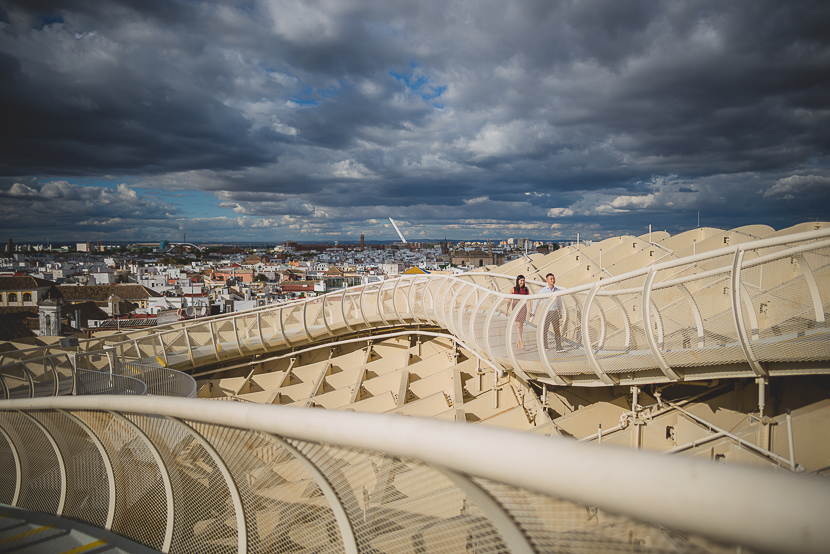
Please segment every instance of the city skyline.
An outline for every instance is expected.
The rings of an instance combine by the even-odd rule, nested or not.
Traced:
[[[400,5],[370,1],[110,2],[0,2],[0,234],[17,242],[98,241],[153,242],[187,235],[192,242],[331,242],[365,235],[367,241],[397,242],[392,217],[408,240],[417,242],[518,237],[554,242],[646,233],[649,226],[675,234],[698,226],[728,229],[761,223],[780,229],[806,221],[825,220],[830,199],[830,70],[830,4],[803,1],[675,2],[443,2]]]
[[[144,246],[157,247],[164,244],[170,246],[193,244],[204,247],[235,247],[239,248],[254,247],[275,247],[288,245],[317,246],[324,246],[329,247],[336,246],[353,247],[361,245],[361,240],[347,239],[332,239],[327,241],[317,240],[299,240],[287,239],[283,241],[238,241],[230,240],[222,242],[216,241],[197,241],[169,239],[162,239],[158,241],[126,241],[115,239],[96,241],[71,240],[57,241],[48,240],[44,241],[22,239],[18,240],[12,237],[11,241],[15,251],[24,246],[30,247],[37,246],[48,247],[50,244],[54,248],[65,246],[73,248],[79,245],[84,245],[92,251],[96,251],[98,246],[108,249],[112,247],[121,248],[132,246]],[[384,246],[397,245],[403,249],[415,248],[424,245],[440,245],[445,242],[451,245],[481,245],[490,243],[494,246],[515,246],[530,243],[550,244],[555,243],[576,243],[579,237],[557,241],[546,240],[529,237],[495,237],[487,239],[462,239],[444,238],[440,239],[428,238],[417,241],[410,241],[404,246],[400,240],[366,240],[362,241],[368,246]],[[3,249],[8,250],[7,244]]]

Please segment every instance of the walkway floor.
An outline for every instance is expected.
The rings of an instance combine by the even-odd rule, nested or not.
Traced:
[[[50,515],[24,510],[0,503],[0,552],[19,554],[96,554],[100,553],[115,554],[159,554],[157,551],[101,529],[70,520]]]

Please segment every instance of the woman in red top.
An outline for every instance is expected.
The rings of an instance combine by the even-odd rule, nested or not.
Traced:
[[[516,319],[517,340],[516,345],[518,349],[523,350],[525,347],[523,341],[523,327],[528,311],[529,302],[525,302],[523,306],[521,307]],[[525,295],[529,295],[529,291],[525,284],[525,278],[522,274],[516,277],[516,286],[512,289],[511,294]],[[522,301],[515,299],[511,303],[511,307],[514,307]]]

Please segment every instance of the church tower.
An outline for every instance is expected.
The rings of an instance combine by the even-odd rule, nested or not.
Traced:
[[[41,302],[38,307],[40,331],[40,336],[60,336],[61,332],[61,309],[62,301],[54,299],[48,299]]]

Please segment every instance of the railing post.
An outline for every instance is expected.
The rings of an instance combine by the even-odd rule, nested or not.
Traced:
[[[802,252],[798,256],[802,270],[802,271],[809,289],[815,313],[816,323],[823,325],[825,322],[825,315],[820,293],[815,276],[807,259]]]
[[[383,294],[385,286],[388,280],[380,281],[381,284],[379,288],[377,294],[377,308],[378,314],[381,320],[385,325],[389,325],[388,321],[384,313],[383,306]],[[394,296],[393,301],[394,303]]]
[[[396,280],[392,293],[392,304],[397,320],[397,324],[403,323],[403,319],[398,308],[397,303],[398,293],[398,289],[403,279],[400,275]]]
[[[187,325],[183,329],[184,336],[187,344],[188,352],[188,356],[191,362],[191,367],[196,368],[196,366],[189,334]]]
[[[0,389],[3,393],[3,398],[8,399],[10,398],[10,392],[2,371],[0,371]],[[74,376],[74,369],[73,374]]]
[[[416,304],[414,300],[414,297],[416,289],[416,285],[419,279],[419,275],[412,278],[412,281],[409,287],[409,291],[407,294],[407,302],[409,309],[411,315],[416,324],[422,323],[420,319],[416,313]],[[423,291],[422,293],[422,305],[423,303]]]
[[[329,324],[329,318],[326,311],[327,305],[327,301],[330,297],[329,293],[322,296],[322,319],[327,332],[330,338],[334,338],[335,336]]]
[[[581,325],[581,330],[583,345],[587,362],[592,369],[602,382],[608,385],[616,384],[617,381],[607,374],[604,371],[599,364],[594,353],[590,338],[589,325],[589,316],[591,305],[600,287],[600,283],[596,282],[592,287],[588,293],[582,310]]]
[[[277,315],[277,320],[279,323],[279,329],[282,336],[284,342],[286,346],[292,347],[293,345],[290,340],[289,340],[285,329],[285,325],[283,319],[283,315],[284,307],[280,307]]]
[[[340,301],[341,308],[341,312],[344,324],[351,333],[353,330],[348,321],[345,308],[348,288],[344,288],[341,297],[341,303]]]
[[[671,381],[678,381],[679,377],[675,371],[671,368],[664,358],[657,342],[654,337],[652,330],[651,303],[651,293],[653,289],[653,284],[656,277],[656,272],[652,266],[647,274],[642,293],[642,314],[643,328],[646,339],[652,354],[658,366],[667,379]],[[660,328],[662,336],[662,325]]]
[[[239,336],[238,330],[237,321],[241,320],[243,316],[236,315],[231,317],[230,320],[232,327],[233,327],[234,335],[237,347],[237,351],[239,355],[242,355],[242,345]]]
[[[220,361],[219,346],[216,339],[216,335],[214,327],[214,321],[210,319],[208,323],[209,327],[209,332],[213,346],[214,354],[217,361]]]
[[[311,343],[313,342],[309,329],[307,318],[307,308],[311,300],[307,299],[303,302],[302,309],[301,319],[304,332],[308,342]]]
[[[363,299],[366,289],[371,285],[367,284],[362,286],[360,293],[358,304],[359,312],[364,323],[368,327],[370,327],[368,320],[365,314]]]
[[[19,500],[20,494],[22,487],[22,463],[18,449],[7,432],[3,428],[0,424],[0,433],[6,440],[8,444],[14,461],[15,473],[15,488],[9,505],[16,506]]]
[[[163,360],[165,367],[169,366],[169,364],[166,350],[163,338],[163,333],[159,333],[158,335],[157,333],[158,340],[162,350]],[[161,359],[158,360],[161,361]]]
[[[749,338],[746,332],[745,324],[741,307],[741,272],[744,250],[740,248],[736,248],[732,267],[730,285],[731,301],[733,313],[733,319],[740,344],[743,350],[748,364],[758,377],[767,377],[769,372],[761,365],[755,356],[750,344]],[[750,304],[749,311],[753,310]]]
[[[72,353],[70,360],[72,371],[72,389],[71,393],[73,396],[77,395],[78,387],[78,353]]]
[[[552,294],[547,299],[539,300],[534,313],[540,314],[541,322],[537,327],[536,333],[537,349],[540,354],[540,360],[545,370],[552,380],[555,385],[564,386],[571,384],[571,380],[558,375],[550,361],[544,348],[544,337],[548,330],[545,324],[546,318],[551,305],[556,299]]]

